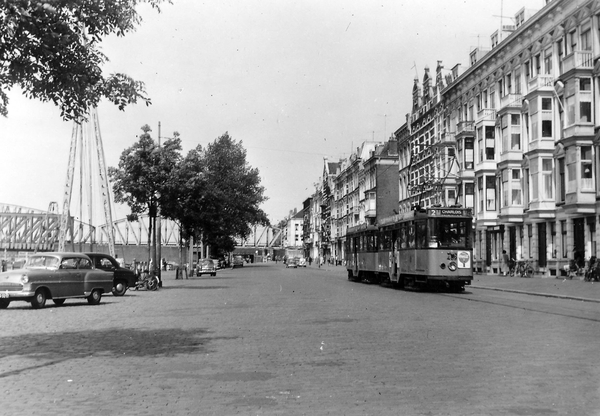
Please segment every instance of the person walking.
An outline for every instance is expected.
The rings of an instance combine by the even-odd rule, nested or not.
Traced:
[[[508,273],[509,274],[510,269],[509,262],[509,257],[505,249],[504,251],[503,249],[502,254],[501,272],[505,277]]]

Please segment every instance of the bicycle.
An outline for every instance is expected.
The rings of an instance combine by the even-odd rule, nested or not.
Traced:
[[[594,281],[599,282],[600,280],[600,264],[594,255],[592,257],[588,268],[585,272],[584,277],[584,281],[589,281],[587,282]]]
[[[530,260],[521,260],[515,261],[513,258],[512,263],[510,270],[510,276],[512,277],[516,275],[520,277],[524,277],[531,278],[534,272],[533,267]]]

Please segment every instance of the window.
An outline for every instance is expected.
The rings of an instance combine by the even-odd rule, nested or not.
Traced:
[[[552,164],[553,160],[549,158],[545,159],[542,159],[542,165],[543,195],[543,199],[550,200],[553,198],[553,168]]]
[[[551,251],[551,255],[552,259],[557,257],[556,242],[556,223],[551,221],[550,225],[551,243],[551,248],[550,246]]]
[[[486,184],[486,211],[496,211],[496,177],[488,174],[485,178]]]
[[[508,183],[509,179],[509,171],[508,169],[504,169],[501,174],[502,180],[502,196],[501,207],[505,207],[509,206],[509,193],[510,191]]]
[[[542,97],[542,110],[552,110],[552,100],[553,99],[544,97],[543,99]]]
[[[486,160],[494,160],[495,156],[495,126],[485,126],[485,148]]]
[[[580,101],[580,122],[589,123],[592,121],[591,118],[591,102],[584,101]]]
[[[591,91],[591,79],[589,78],[580,78],[579,81],[579,90],[582,91]]]
[[[542,137],[552,137],[552,120],[542,120]]]
[[[566,188],[565,165],[565,161],[564,158],[560,158],[559,160],[558,158],[558,167],[559,183],[558,181],[559,189],[559,201],[561,202],[565,202]]]
[[[483,212],[484,201],[483,186],[483,177],[479,177],[478,179],[477,177],[478,187],[478,192],[479,208],[479,212]]]
[[[593,189],[593,180],[592,157],[592,150],[591,146],[581,146],[581,167],[582,185],[582,189]]]
[[[581,50],[586,51],[592,51],[591,33],[590,29],[587,29],[581,33]]]
[[[474,208],[474,184],[472,183],[465,183],[465,207],[470,208]]]
[[[475,140],[471,137],[469,137],[465,139],[465,169],[473,169],[473,165],[475,161]]]
[[[553,49],[549,48],[544,52],[544,73],[548,75],[552,75],[552,50]]]
[[[512,193],[511,194],[512,198],[511,203],[512,206],[522,206],[522,193],[520,177],[520,169],[512,169],[511,176],[512,176],[511,185],[511,189]]]
[[[566,243],[567,233],[567,227],[566,220],[562,220],[560,223],[561,227],[561,242],[562,254],[562,258],[567,258],[567,247]]]

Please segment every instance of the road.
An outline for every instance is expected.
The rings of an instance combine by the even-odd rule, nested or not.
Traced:
[[[343,268],[321,269],[314,267],[287,270],[282,264],[256,264],[239,269],[219,271],[218,276],[178,280],[166,273],[164,287],[156,292],[132,291],[120,298],[105,296],[97,307],[75,300],[33,311],[28,304],[15,302],[0,314],[0,414],[15,415],[40,412],[46,415],[533,415],[600,415],[600,370],[598,349],[600,337],[600,311],[599,304],[471,288],[462,294],[417,293],[347,281]]]

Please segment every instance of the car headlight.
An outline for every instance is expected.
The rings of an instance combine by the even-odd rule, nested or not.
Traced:
[[[28,276],[26,275],[22,275],[20,278],[20,280],[21,284],[25,284],[28,283]]]

